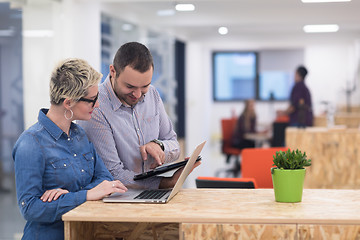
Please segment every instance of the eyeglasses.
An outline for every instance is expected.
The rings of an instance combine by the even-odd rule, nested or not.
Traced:
[[[92,103],[92,107],[94,107],[98,98],[99,92],[93,100],[91,99],[83,98],[83,97],[78,100],[81,101]]]

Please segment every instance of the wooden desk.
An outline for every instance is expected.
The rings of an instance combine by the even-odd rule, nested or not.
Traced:
[[[336,113],[334,116],[334,124],[337,125],[343,125],[347,127],[348,128],[359,128],[360,126],[360,113]],[[315,116],[314,119],[314,126],[319,127],[326,127],[327,125],[327,120],[326,116]]]
[[[251,140],[255,142],[255,147],[259,148],[264,146],[266,144],[270,145],[271,136],[270,134],[266,132],[267,133],[248,133],[244,134],[244,139]]]
[[[308,157],[312,159],[312,166],[308,167],[306,171],[306,176],[304,184],[305,188],[359,189],[360,189],[360,153],[359,149],[360,139],[360,129],[355,129],[337,128],[331,129],[316,127],[302,129],[300,128],[288,128],[286,130],[286,146],[292,149],[299,149],[304,152],[305,151]]]
[[[299,203],[281,203],[275,202],[273,189],[182,189],[168,204],[139,204],[105,203],[101,201],[87,202],[62,216],[65,223],[65,239],[145,239],[286,239],[360,239],[360,190],[345,190],[305,189],[303,193],[303,201]]]

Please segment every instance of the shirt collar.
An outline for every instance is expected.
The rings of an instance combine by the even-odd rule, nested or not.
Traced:
[[[40,109],[38,118],[38,122],[45,128],[54,139],[59,140],[61,136],[64,132],[52,121],[46,116],[47,113],[49,109],[48,109],[42,108],[44,109]],[[77,128],[76,124],[72,123],[71,122],[70,129],[70,133],[75,132],[77,132]]]
[[[128,107],[126,108],[132,107],[126,104],[123,104],[119,99],[115,93],[112,87],[112,85],[110,79],[110,73],[106,78],[104,82],[104,87],[105,85],[106,90],[108,93],[109,99],[112,105],[114,111],[115,111],[121,107]],[[141,97],[141,98],[137,104],[141,103],[145,101],[145,99],[146,93],[145,95]]]

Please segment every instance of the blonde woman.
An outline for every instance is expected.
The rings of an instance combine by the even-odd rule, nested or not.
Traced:
[[[251,148],[255,147],[255,142],[252,140],[245,139],[244,136],[247,133],[255,133],[256,131],[256,121],[255,104],[254,100],[250,99],[245,101],[245,107],[242,113],[238,119],[236,126],[233,133],[232,140],[232,146],[240,149],[247,148]]]
[[[49,109],[41,109],[38,116],[38,122],[22,133],[14,146],[13,153],[15,164],[16,186],[18,202],[20,210],[27,222],[24,229],[23,239],[64,239],[64,228],[61,216],[65,213],[88,200],[98,200],[114,192],[126,192],[126,188],[119,180],[114,180],[97,154],[93,145],[89,141],[83,129],[72,121],[77,120],[89,120],[93,111],[98,105],[98,84],[102,75],[93,69],[86,61],[79,59],[67,59],[59,64],[52,73],[50,83],[50,96],[51,104]]]

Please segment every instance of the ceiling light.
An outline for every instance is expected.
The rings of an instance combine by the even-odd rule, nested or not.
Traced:
[[[195,10],[195,6],[192,4],[176,4],[175,9],[178,11],[193,11]]]
[[[25,37],[52,37],[54,36],[54,32],[51,30],[24,30],[22,34]]]
[[[218,32],[218,33],[222,35],[226,35],[228,32],[228,28],[226,27],[219,27]]]
[[[171,9],[165,9],[161,10],[158,10],[157,13],[158,16],[171,16],[175,15],[175,10]]]
[[[122,28],[123,31],[129,31],[133,30],[133,25],[128,23],[124,23],[121,28]]]
[[[321,33],[328,32],[337,32],[339,30],[339,26],[335,24],[328,24],[326,25],[305,25],[303,28],[303,30],[307,33],[318,33],[323,32]]]
[[[317,3],[322,2],[320,3],[333,2],[349,2],[352,0],[302,0],[303,3]]]
[[[0,29],[0,37],[12,37],[15,33],[14,29],[12,28],[8,28],[10,29]]]

